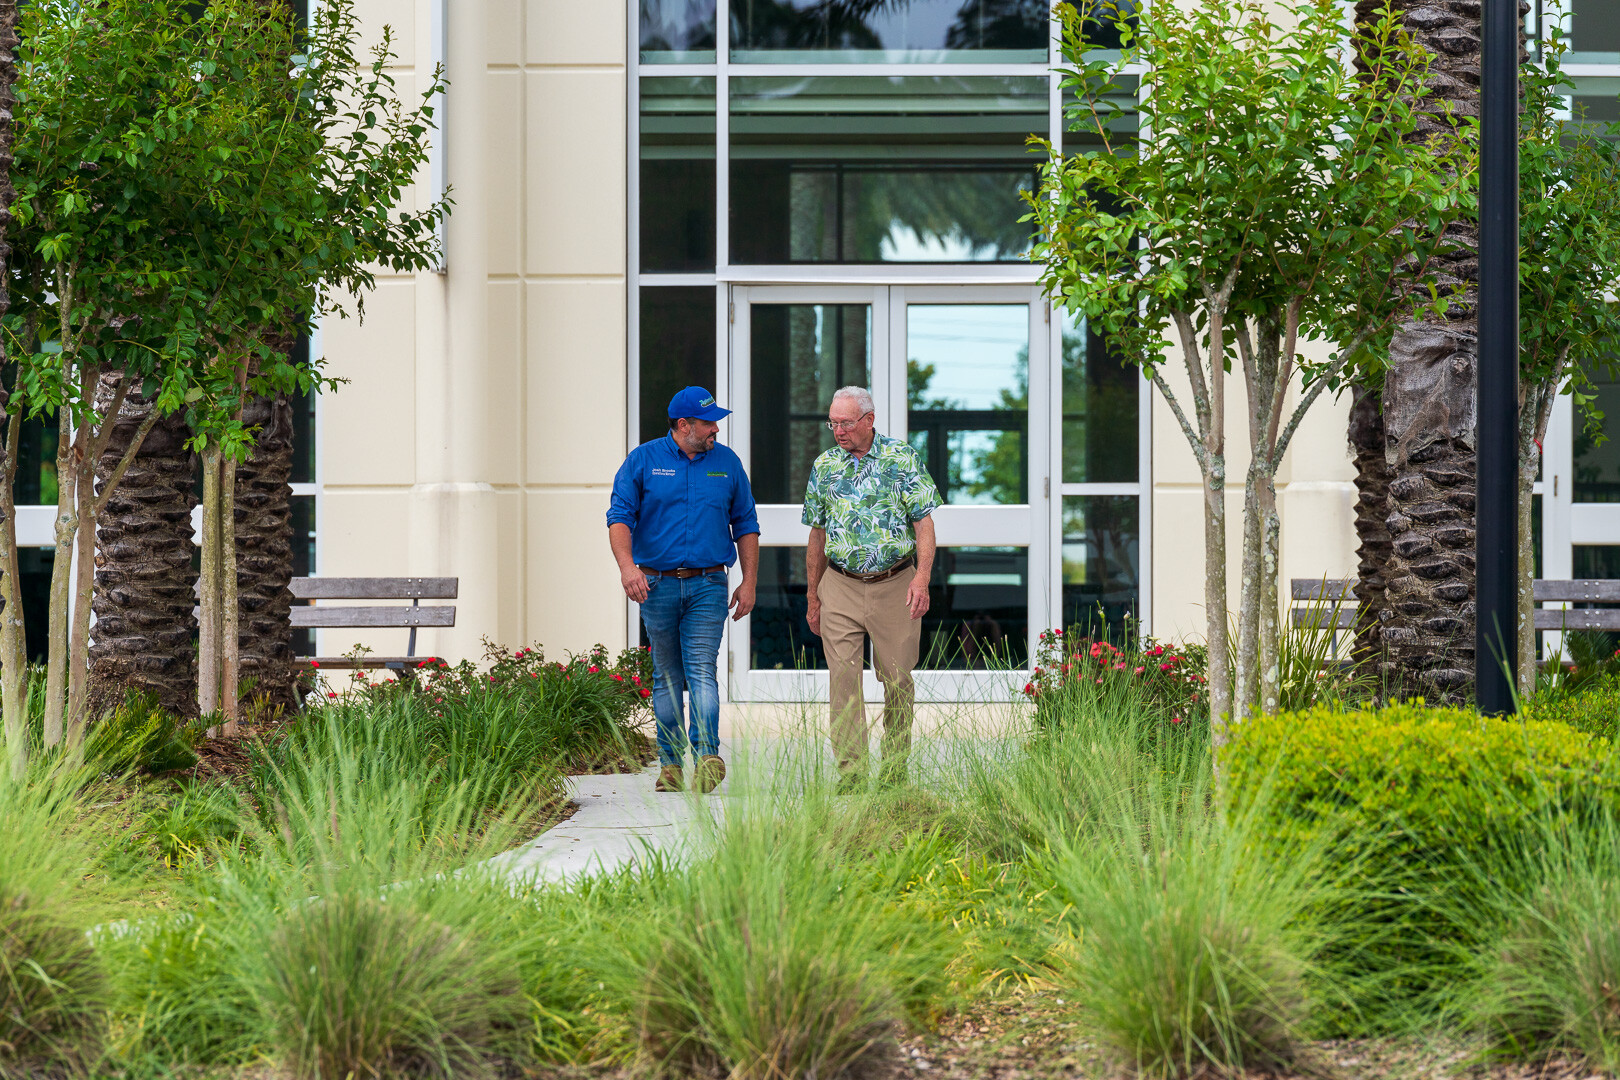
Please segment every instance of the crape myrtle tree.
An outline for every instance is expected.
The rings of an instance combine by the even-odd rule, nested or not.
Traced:
[[[1097,9],[1059,5],[1073,125],[1101,139],[1101,153],[1049,159],[1040,188],[1029,200],[1042,234],[1034,249],[1048,294],[1110,333],[1164,395],[1198,462],[1204,489],[1210,704],[1217,752],[1232,719],[1254,707],[1277,708],[1278,647],[1276,470],[1303,416],[1325,390],[1338,386],[1348,367],[1379,351],[1408,299],[1394,279],[1424,265],[1430,254],[1411,222],[1427,223],[1433,236],[1458,209],[1461,144],[1422,144],[1411,138],[1418,122],[1401,89],[1424,77],[1425,64],[1411,48],[1392,48],[1401,32],[1389,15],[1358,28],[1385,45],[1377,71],[1359,78],[1342,60],[1350,44],[1335,0],[1294,0],[1272,18],[1276,5],[1201,0],[1195,5],[1160,4],[1114,26],[1124,48],[1116,58],[1092,59],[1086,19]],[[1243,382],[1248,433],[1236,656],[1228,650],[1226,377],[1230,371]],[[1141,136],[1124,146],[1111,132],[1108,94],[1126,69],[1142,71]],[[1186,406],[1161,369],[1177,350],[1191,388]],[[1298,348],[1309,337],[1337,345],[1325,360],[1313,361]]]
[[[194,5],[156,0],[110,0],[91,9],[67,2],[31,4],[25,16],[17,216],[31,256],[12,270],[20,302],[5,323],[18,370],[8,403],[12,448],[24,416],[57,415],[59,500],[46,685],[46,744],[75,740],[84,727],[95,525],[153,427],[164,417],[182,411],[205,467],[205,570],[201,680],[204,711],[236,711],[231,659],[234,577],[217,571],[235,563],[229,516],[231,466],[254,442],[241,410],[248,395],[299,392],[326,385],[317,359],[299,366],[267,344],[271,334],[306,325],[317,313],[347,313],[338,299],[371,285],[374,265],[409,271],[429,265],[441,204],[411,215],[394,210],[425,156],[427,109],[408,110],[395,99],[385,67],[392,58],[387,34],[367,62],[356,57],[357,24],[346,0],[326,4],[300,48],[289,10],[243,0],[219,0],[198,15]],[[18,618],[6,618],[1,665],[9,730],[20,731],[26,645]],[[5,537],[7,610],[16,612],[15,533]],[[121,425],[127,447],[118,465],[95,472]],[[117,423],[131,394],[150,406],[134,428]],[[139,649],[185,648],[187,643],[136,634]],[[8,519],[15,498],[9,476],[0,493]],[[68,552],[78,549],[78,569],[70,586]],[[97,405],[104,374],[117,380]],[[68,592],[75,594],[73,627],[67,626]]]
[[[286,347],[288,331],[306,330],[318,314],[346,315],[350,296],[358,314],[378,268],[410,273],[435,263],[438,223],[449,208],[443,200],[416,211],[400,211],[405,192],[426,162],[433,113],[427,101],[443,88],[442,71],[434,71],[414,108],[401,101],[387,67],[395,60],[391,30],[362,58],[352,0],[322,4],[305,33],[297,28],[289,8],[256,0],[217,1],[196,21],[210,62],[232,75],[220,91],[232,104],[209,113],[198,146],[222,161],[193,193],[197,208],[191,225],[203,256],[197,269],[222,316],[204,325],[210,358],[203,395],[188,415],[203,468],[203,515],[198,700],[203,713],[223,712],[227,731],[235,725],[238,707],[240,613],[236,545],[236,466],[253,452],[256,431],[245,422],[245,411],[253,397],[291,394],[332,385],[318,373],[318,357],[301,367]]]
[[[1520,693],[1528,697],[1535,689],[1537,666],[1533,592],[1532,486],[1541,469],[1542,447],[1553,403],[1561,390],[1573,395],[1590,433],[1601,440],[1603,415],[1596,407],[1591,375],[1615,369],[1614,349],[1620,340],[1620,157],[1616,149],[1620,125],[1596,127],[1568,115],[1559,88],[1572,85],[1562,72],[1561,58],[1566,46],[1556,31],[1543,45],[1542,62],[1522,69],[1525,108],[1520,145],[1520,371],[1518,524],[1520,556],[1517,680]]]

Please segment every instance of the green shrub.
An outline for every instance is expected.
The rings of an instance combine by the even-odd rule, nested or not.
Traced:
[[[158,773],[190,768],[198,762],[194,750],[204,738],[204,725],[199,721],[186,721],[159,707],[155,694],[128,690],[123,702],[92,726],[86,738],[85,762],[99,772],[122,775],[135,772]]]
[[[1414,1008],[1426,1013],[1453,1001],[1491,930],[1480,914],[1494,910],[1493,883],[1472,869],[1521,846],[1548,811],[1620,810],[1620,776],[1611,764],[1609,744],[1562,724],[1483,719],[1466,710],[1429,708],[1416,701],[1379,710],[1338,711],[1328,708],[1253,718],[1238,726],[1224,757],[1228,789],[1239,808],[1258,790],[1268,794],[1257,808],[1268,843],[1288,847],[1335,835],[1337,861],[1354,869],[1359,887],[1339,899],[1332,918],[1360,926],[1357,940],[1340,942],[1322,961],[1353,993],[1361,1013],[1332,1016],[1329,1026],[1358,1031]]]
[[[1523,716],[1527,721],[1560,722],[1582,731],[1614,741],[1620,722],[1620,675],[1610,674],[1584,682],[1579,688],[1569,691],[1540,693],[1524,705]]]
[[[185,784],[160,807],[147,813],[139,826],[141,832],[155,844],[166,865],[175,868],[201,857],[216,844],[226,841],[239,834],[238,820],[240,811],[237,797],[227,786],[216,784]]]

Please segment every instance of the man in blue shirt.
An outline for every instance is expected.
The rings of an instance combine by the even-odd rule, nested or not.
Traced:
[[[630,453],[615,477],[607,520],[611,548],[619,566],[624,594],[637,603],[651,644],[655,670],[653,698],[660,766],[657,791],[678,791],[684,788],[683,759],[688,736],[681,731],[682,693],[690,692],[689,737],[696,758],[695,783],[705,793],[712,792],[726,774],[718,743],[719,702],[716,663],[728,606],[738,620],[753,610],[758,566],[759,526],[749,483],[737,453],[716,441],[719,420],[730,414],[702,387],[686,387],[673,397],[668,408],[670,435],[641,444]],[[742,581],[727,602],[727,568],[741,560]]]

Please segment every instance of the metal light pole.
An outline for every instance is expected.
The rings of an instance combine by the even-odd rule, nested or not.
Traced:
[[[1476,699],[1479,710],[1488,715],[1514,712],[1512,674],[1516,655],[1518,560],[1517,514],[1518,308],[1518,91],[1519,17],[1517,0],[1483,0],[1482,23],[1480,210],[1480,277],[1478,317],[1476,550],[1477,556]]]

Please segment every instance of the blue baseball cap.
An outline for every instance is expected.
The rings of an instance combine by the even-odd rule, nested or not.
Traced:
[[[729,415],[732,411],[718,406],[712,394],[703,388],[696,386],[688,386],[674,395],[668,406],[668,415],[669,419],[692,418],[710,421],[717,421]]]

